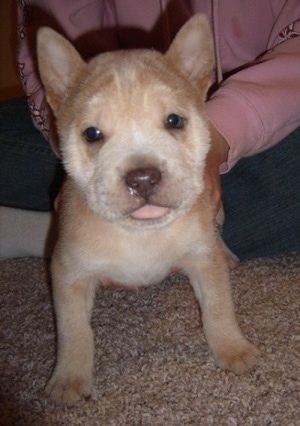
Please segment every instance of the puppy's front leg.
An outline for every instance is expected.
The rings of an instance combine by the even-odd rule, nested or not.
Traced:
[[[57,362],[52,376],[46,388],[46,392],[57,402],[66,404],[70,406],[74,404],[83,396],[87,396],[91,393],[94,350],[93,335],[90,325],[90,320],[95,292],[96,283],[94,279],[75,280],[71,280],[65,270],[60,264],[58,260],[54,258],[52,264],[53,292],[54,302],[57,321],[58,344],[57,353]]]
[[[257,361],[258,350],[243,335],[239,327],[235,316],[233,303],[231,295],[228,266],[220,241],[216,240],[215,245],[211,253],[203,258],[200,256],[190,256],[185,263],[185,269],[188,274],[196,296],[201,306],[203,325],[208,344],[217,365],[223,369],[229,369],[239,374],[253,368]]]

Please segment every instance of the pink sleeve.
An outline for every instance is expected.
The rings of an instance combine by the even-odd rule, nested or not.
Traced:
[[[50,143],[55,153],[59,156],[59,150],[51,110],[47,103],[37,67],[36,54],[36,34],[39,27],[44,26],[50,26],[65,35],[69,40],[74,41],[76,46],[83,57],[88,58],[102,51],[115,49],[118,45],[114,12],[110,6],[110,2],[95,1],[88,3],[84,0],[80,0],[72,3],[59,0],[28,0],[24,2],[18,2],[18,35],[19,39],[18,60],[20,77],[26,94],[34,125]],[[89,37],[80,37],[87,32]]]
[[[253,155],[262,151],[277,143],[300,125],[300,36],[300,20],[293,24],[294,32],[292,38],[281,43],[261,57],[255,64],[236,73],[223,82],[221,86],[214,94],[207,103],[207,112],[210,120],[229,143],[230,149],[227,163],[222,165],[220,171],[225,172],[229,170],[243,157]]]

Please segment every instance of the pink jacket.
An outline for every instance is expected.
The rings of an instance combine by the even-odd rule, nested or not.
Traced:
[[[58,154],[58,149],[51,135],[51,116],[38,75],[35,57],[35,38],[38,27],[46,25],[58,30],[73,42],[84,58],[88,58],[102,51],[120,48],[143,47],[153,47],[163,51],[167,49],[177,31],[189,17],[198,12],[205,13],[210,20],[214,38],[216,62],[216,80],[219,86],[207,103],[207,115],[215,126],[226,138],[230,146],[228,161],[221,168],[221,172],[227,171],[242,157],[252,155],[274,145],[300,125],[300,37],[300,0],[158,0],[23,0],[19,3],[19,51],[18,55],[20,74],[27,95],[34,123],[50,141],[54,149]]]

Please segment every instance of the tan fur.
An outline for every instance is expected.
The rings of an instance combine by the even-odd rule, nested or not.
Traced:
[[[213,66],[213,49],[208,24],[200,14],[191,19],[178,34],[166,55],[148,50],[107,53],[94,58],[89,64],[84,63],[71,45],[54,31],[46,28],[40,30],[38,38],[38,54],[41,77],[44,83],[48,101],[56,115],[63,159],[68,177],[62,196],[60,211],[59,237],[52,260],[53,294],[57,319],[58,339],[57,364],[46,391],[57,401],[72,405],[81,397],[91,393],[93,356],[93,337],[89,322],[96,287],[99,281],[121,283],[129,288],[143,286],[160,281],[175,267],[187,272],[201,307],[205,332],[210,349],[219,366],[239,373],[252,368],[256,361],[257,349],[244,338],[236,321],[230,291],[228,265],[223,243],[215,229],[210,201],[205,188],[203,172],[210,141],[204,104]],[[161,179],[147,200],[125,182],[131,171],[146,168],[160,170]],[[185,118],[183,129],[165,128],[166,117],[173,112]],[[83,131],[90,126],[100,128],[104,139],[90,143],[83,138]],[[137,217],[136,212],[143,212],[144,204],[154,206],[147,217]]]

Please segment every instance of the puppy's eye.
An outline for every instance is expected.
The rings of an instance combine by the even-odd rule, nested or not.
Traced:
[[[90,127],[89,127],[83,132],[83,136],[87,142],[91,143],[100,141],[103,139],[103,135],[101,131],[96,127],[92,126]]]
[[[165,121],[165,125],[167,128],[174,129],[181,129],[185,126],[186,122],[186,119],[178,115],[178,114],[173,113],[168,115]]]

